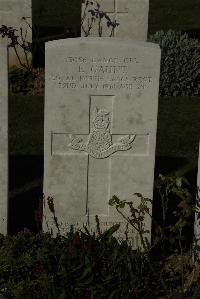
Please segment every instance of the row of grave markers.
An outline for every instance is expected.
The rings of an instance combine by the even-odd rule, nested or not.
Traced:
[[[102,37],[95,37],[95,27],[91,33],[92,37],[62,40],[58,40],[46,43],[45,86],[44,163],[44,195],[53,197],[56,214],[60,223],[60,227],[63,232],[73,224],[77,228],[82,228],[84,223],[92,232],[96,230],[95,215],[99,216],[102,232],[116,222],[122,224],[116,235],[120,240],[125,238],[124,232],[126,223],[113,207],[109,207],[108,201],[114,194],[123,200],[134,200],[136,207],[139,201],[133,197],[133,193],[138,192],[149,198],[153,197],[154,164],[155,154],[160,64],[160,50],[157,45],[146,42],[148,22],[148,0],[127,1],[123,0],[102,1],[102,7],[109,16],[115,16],[120,23],[114,33],[114,38]],[[1,161],[0,174],[0,232],[7,233],[8,196],[7,192],[8,180],[7,116],[8,94],[7,53],[6,46],[2,44],[0,59],[0,106],[0,157]],[[45,217],[44,230],[52,229],[55,233],[55,226],[52,214],[46,205],[44,212]],[[138,236],[129,228],[127,232],[128,237],[133,247],[138,246]],[[150,241],[151,221],[147,216],[145,220],[146,228],[149,232],[148,237]],[[1,23],[2,10],[0,10],[0,21]],[[149,210],[151,214],[151,204]]]
[[[32,5],[31,0],[0,0],[0,27],[4,25],[8,27],[12,27],[17,30],[15,33],[19,38],[19,41],[21,44],[23,39],[31,43],[32,41]],[[15,65],[19,65],[19,62],[16,56],[15,52],[13,48],[9,48],[9,65],[11,66]],[[26,60],[26,56],[25,58],[24,52],[21,47],[17,47],[17,50],[23,64]],[[4,44],[10,43],[10,40],[6,38],[3,39],[0,37]],[[30,54],[28,58],[30,59]]]
[[[137,40],[145,41],[147,36],[148,22],[149,0],[100,0],[100,10],[102,10],[113,20],[117,20],[121,26],[116,27],[114,31],[114,36],[117,37],[129,38]],[[0,0],[0,26],[3,25],[17,29],[16,33],[19,37],[19,43],[24,39],[31,44],[32,41],[32,0]],[[10,66],[15,65],[19,65],[19,62],[13,49],[10,49],[9,54],[9,62]],[[98,20],[95,21],[89,36],[98,36]],[[109,29],[106,22],[103,20],[102,25],[103,36],[108,36]],[[18,46],[18,52],[22,62],[26,62],[26,58],[22,49]],[[91,16],[90,10],[97,6],[93,5],[88,5],[87,10],[87,15]],[[82,28],[87,27],[88,18],[85,18],[85,21]],[[83,4],[82,11],[83,13],[85,4]],[[84,32],[82,29],[82,36],[84,36]],[[94,5],[97,2],[93,0]],[[8,43],[6,39],[4,43]]]

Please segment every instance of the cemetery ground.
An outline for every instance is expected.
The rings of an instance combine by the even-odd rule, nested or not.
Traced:
[[[42,185],[43,173],[42,169],[43,153],[43,146],[44,98],[40,96],[21,96],[17,95],[10,95],[9,102],[9,109],[10,113],[9,124],[10,139],[9,137],[10,161],[10,172],[11,176],[10,183],[12,203],[16,202],[16,206],[13,211],[19,206],[26,205],[26,198],[32,191],[34,195],[36,190],[42,190]],[[158,177],[159,173],[166,175],[171,175],[186,176],[189,180],[193,190],[195,190],[196,182],[196,168],[198,157],[198,142],[200,126],[199,121],[200,102],[198,96],[192,97],[159,97],[159,104],[157,142],[155,176]],[[23,227],[23,215],[19,215],[19,229]],[[17,227],[13,223],[13,229]],[[29,217],[33,218],[33,213]],[[24,175],[20,175],[23,171]],[[24,217],[28,217],[26,213]]]
[[[173,226],[178,219],[168,218],[166,223],[162,224],[161,213],[162,207],[159,192],[155,184],[153,215],[159,223],[153,226],[153,242],[159,242],[147,255],[139,251],[133,251],[123,242],[120,246],[114,238],[106,236],[89,236],[86,232],[79,234],[70,234],[66,239],[59,236],[55,239],[49,235],[35,234],[41,226],[35,220],[35,212],[38,208],[38,199],[42,197],[43,163],[43,146],[44,98],[40,96],[28,96],[16,94],[10,94],[9,101],[9,108],[10,114],[9,123],[10,137],[9,141],[10,155],[10,219],[13,219],[9,229],[13,237],[4,238],[1,249],[2,255],[1,263],[13,271],[7,283],[7,270],[3,270],[3,284],[8,290],[12,286],[14,297],[19,298],[29,298],[30,290],[34,294],[32,298],[51,298],[52,294],[64,294],[65,298],[92,298],[92,293],[98,298],[109,298],[113,292],[113,298],[199,298],[199,264],[193,263],[191,247],[193,226],[193,214],[188,214],[187,197],[187,192],[192,193],[193,203],[195,197],[196,175],[196,168],[198,156],[199,120],[200,103],[198,96],[182,97],[159,97],[159,105],[155,177],[159,187],[159,173],[170,177],[163,180],[163,193],[172,181],[175,187],[178,176],[184,176],[188,179],[190,186],[183,184],[179,190],[186,200],[186,205],[179,216],[181,220],[180,225],[185,221],[181,245],[177,231],[173,231]],[[170,196],[170,210],[176,210],[181,198],[172,192]],[[157,233],[161,227],[164,235]],[[55,282],[49,282],[52,274]],[[106,287],[108,291],[108,296],[103,291]],[[26,226],[33,234],[26,230],[22,232]],[[13,269],[13,260],[15,260],[15,266]],[[24,279],[24,270],[27,275]],[[104,264],[100,265],[103,258]],[[57,267],[53,261],[57,261]]]
[[[119,244],[112,234],[117,227],[106,234],[100,234],[95,237],[84,233],[71,233],[65,238],[58,235],[56,239],[47,234],[40,233],[36,234],[41,227],[36,220],[37,211],[39,206],[39,200],[42,196],[43,164],[43,144],[44,98],[40,96],[33,96],[18,94],[9,94],[9,127],[10,135],[9,139],[10,157],[10,201],[9,218],[13,220],[9,222],[9,231],[12,236],[2,237],[2,261],[2,284],[5,290],[4,294],[20,298],[57,298],[58,294],[64,298],[110,298],[153,298],[199,298],[199,264],[193,261],[191,248],[193,233],[193,214],[190,207],[194,204],[196,189],[196,168],[198,155],[199,121],[199,96],[165,97],[159,97],[159,104],[154,198],[153,215],[156,225],[153,220],[152,240],[153,248],[143,252],[139,250],[133,250],[125,243]],[[168,200],[169,206],[164,208],[170,210],[164,222],[162,216],[162,195],[171,187]],[[184,175],[189,181],[190,186],[179,178]],[[23,231],[24,227],[30,229],[33,233]],[[176,217],[171,216],[173,211],[177,213]],[[167,177],[158,177],[161,173]],[[101,223],[96,225],[101,229]]]

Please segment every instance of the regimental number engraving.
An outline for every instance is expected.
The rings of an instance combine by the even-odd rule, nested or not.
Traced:
[[[110,133],[111,125],[110,116],[110,112],[104,109],[100,109],[96,108],[94,112],[94,116],[93,123],[94,128],[93,129],[89,136],[88,141],[84,143],[82,138],[78,136],[70,134],[70,144],[67,145],[74,150],[84,151],[94,158],[99,159],[103,159],[108,157],[114,153],[118,151],[126,151],[132,148],[132,144],[135,139],[136,135],[127,135],[118,139],[117,143],[113,144],[112,139],[112,134]]]

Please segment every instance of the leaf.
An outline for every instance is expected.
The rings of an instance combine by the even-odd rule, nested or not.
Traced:
[[[113,205],[117,203],[118,205],[120,201],[119,199],[115,194],[109,201],[109,205],[113,206]]]
[[[119,207],[122,208],[126,207],[125,206],[125,201],[123,201],[119,203]]]
[[[138,197],[143,198],[142,194],[140,193],[135,193],[132,195],[136,195]]]
[[[182,185],[182,179],[183,178],[180,177],[176,178],[176,185],[177,187],[181,187]]]
[[[67,294],[66,293],[64,289],[61,295],[59,295],[58,299],[65,299]]]
[[[95,11],[93,10],[88,10],[88,12],[90,12],[92,16],[95,16]]]
[[[92,237],[92,235],[89,231],[87,227],[84,225],[83,226],[83,227],[85,230],[88,236]]]
[[[79,279],[80,280],[84,280],[88,275],[89,274],[93,273],[92,272],[92,268],[90,264],[89,265],[89,261],[86,265],[84,270],[82,274]]]
[[[106,231],[100,236],[100,239],[105,239],[110,237],[111,236],[119,229],[120,225],[121,224],[116,224],[114,225]]]
[[[119,298],[118,296],[120,295],[118,290],[114,290],[110,295],[108,298],[108,299],[112,299]],[[117,295],[117,296],[116,297],[116,295]]]

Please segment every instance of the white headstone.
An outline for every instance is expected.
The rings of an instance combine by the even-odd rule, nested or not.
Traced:
[[[99,10],[105,12],[110,18],[112,22],[116,20],[119,24],[114,31],[114,37],[125,38],[130,38],[136,40],[142,41],[146,41],[147,38],[148,26],[149,0],[99,0],[98,2],[100,6]],[[89,10],[97,8],[97,6],[96,1],[88,1],[95,3],[92,5],[88,5],[86,11],[85,10],[87,0],[82,5],[82,16],[86,13],[83,24],[82,29],[82,36],[86,36],[83,28],[87,31],[88,27],[88,21],[90,25],[91,19],[91,13]],[[107,21],[104,17],[101,22],[102,30],[102,36],[107,37],[111,34],[111,27],[107,27]],[[90,31],[90,36],[99,36],[99,19],[95,18],[95,22],[92,24],[92,28]]]
[[[114,194],[123,200],[133,200],[133,192],[139,192],[152,199],[156,135],[160,60],[160,50],[158,46],[150,43],[125,41],[107,38],[79,38],[47,42],[46,47],[46,62],[45,71],[46,75],[45,92],[45,135],[44,192],[45,196],[52,196],[54,200],[56,215],[63,228],[69,227],[71,223],[78,227],[82,227],[82,224],[90,224],[90,229],[94,231],[95,214],[99,216],[102,231],[117,222],[124,222],[123,218],[113,208],[108,206],[109,200]],[[50,228],[54,226],[50,211],[46,207],[45,216]],[[146,219],[146,226],[150,230],[150,219]],[[122,224],[121,231],[122,236],[125,229]],[[136,246],[135,235],[131,235]]]
[[[196,199],[196,207],[198,210],[195,214],[195,228],[194,226],[195,237],[197,241],[198,245],[200,245],[200,145],[199,148],[199,152],[198,167],[197,182]]]
[[[23,36],[27,42],[32,42],[32,30],[29,26],[29,24],[32,28],[32,4],[31,0],[0,0],[0,26],[5,25],[17,29],[16,33],[19,37],[19,41],[21,42],[21,37],[20,28],[22,28],[22,32]],[[12,65],[19,65],[19,63],[13,48],[9,48],[9,64]],[[26,59],[23,52],[19,47],[18,50],[22,61],[23,63]],[[22,19],[25,17],[26,21]]]
[[[8,195],[8,72],[7,49],[6,45],[2,45],[0,42],[0,233],[5,234],[7,233],[7,227]]]

